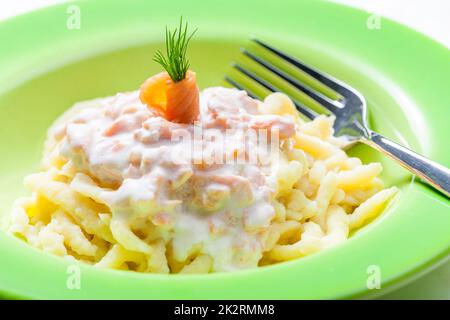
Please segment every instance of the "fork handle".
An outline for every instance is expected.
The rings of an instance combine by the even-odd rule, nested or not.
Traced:
[[[424,157],[413,151],[394,142],[383,136],[375,132],[370,132],[370,137],[362,140],[362,142],[378,150],[392,158],[398,162],[404,167],[450,198],[450,169]]]

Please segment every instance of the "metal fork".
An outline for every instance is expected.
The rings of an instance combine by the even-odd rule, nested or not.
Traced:
[[[367,122],[367,107],[364,97],[355,89],[333,77],[309,66],[297,59],[257,39],[252,39],[257,45],[267,50],[291,65],[293,68],[297,68],[339,94],[343,98],[336,100],[332,99],[309,87],[296,78],[282,70],[267,60],[245,49],[241,49],[244,55],[303,93],[330,111],[336,118],[334,125],[335,136],[345,136],[350,143],[362,142],[378,150],[395,160],[404,167],[450,198],[450,169],[449,169],[410,150],[369,129]],[[235,63],[233,66],[236,70],[271,92],[281,91],[274,84],[250,71],[241,64]],[[293,100],[299,112],[312,120],[319,114],[297,101]],[[248,87],[226,75],[225,80],[237,89],[247,91],[250,96],[258,98]]]

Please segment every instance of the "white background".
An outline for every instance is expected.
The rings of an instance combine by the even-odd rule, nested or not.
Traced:
[[[357,7],[376,14],[390,18],[417,30],[440,42],[448,48],[450,48],[450,0],[333,0],[333,1]],[[450,299],[450,262],[447,263],[425,276],[398,290],[387,295],[386,298],[419,298]],[[34,9],[48,5],[57,3],[68,2],[63,0],[0,0],[0,20]]]

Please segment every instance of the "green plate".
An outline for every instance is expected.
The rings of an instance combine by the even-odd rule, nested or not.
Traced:
[[[151,59],[155,49],[162,47],[165,24],[175,25],[182,14],[198,30],[190,52],[192,66],[197,72],[201,86],[220,85],[230,62],[239,55],[239,46],[245,45],[249,35],[255,35],[350,83],[364,94],[368,101],[372,127],[393,139],[408,145],[445,165],[450,166],[449,137],[450,66],[449,51],[421,34],[383,18],[379,29],[367,28],[368,13],[326,2],[290,0],[281,1],[195,1],[174,0],[170,1],[93,1],[77,3],[81,16],[81,29],[67,29],[67,20],[73,9],[67,4],[47,8],[0,23],[0,151],[0,212],[3,217],[7,215],[15,198],[28,193],[22,186],[22,177],[37,170],[46,129],[57,116],[77,101],[134,89],[148,76],[160,69]],[[417,181],[411,181],[411,176],[397,165],[367,148],[360,146],[351,151],[368,160],[379,160],[385,165],[384,180],[402,188],[402,194],[388,211],[341,246],[302,259],[254,270],[217,274],[184,276],[157,275],[98,269],[80,263],[80,289],[69,285],[75,270],[68,261],[41,252],[4,232],[0,232],[0,292],[9,297],[42,298],[138,298],[179,299],[252,298],[344,298],[366,296],[382,293],[429,268],[447,256],[450,250],[450,201]],[[381,290],[368,290],[375,276],[381,276]]]

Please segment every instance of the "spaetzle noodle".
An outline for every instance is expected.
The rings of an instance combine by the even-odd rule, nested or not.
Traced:
[[[398,191],[394,186],[385,190],[379,176],[383,167],[378,163],[363,164],[358,158],[350,157],[344,152],[345,141],[333,136],[333,117],[320,116],[309,122],[302,120],[290,99],[282,93],[271,94],[263,102],[252,99],[243,91],[218,87],[205,89],[201,94],[199,123],[195,125],[170,122],[152,113],[139,99],[139,92],[122,93],[112,97],[79,103],[61,116],[49,130],[42,162],[42,171],[25,177],[25,184],[32,192],[31,196],[18,199],[15,203],[11,215],[9,230],[35,247],[58,256],[73,258],[98,267],[142,272],[194,274],[236,270],[266,265],[303,257],[345,242],[352,231],[362,227],[381,213]],[[203,136],[215,137],[202,142],[201,151],[212,153],[225,144],[225,155],[236,162],[205,161],[197,151],[189,152],[188,142],[180,139],[174,141],[170,138],[185,131],[193,135],[198,128],[203,129]],[[261,151],[255,140],[246,141],[239,132],[249,133],[254,129],[265,129],[269,134],[256,137],[275,145],[276,157],[272,151],[254,163],[241,162]],[[175,151],[176,159],[170,157]]]

